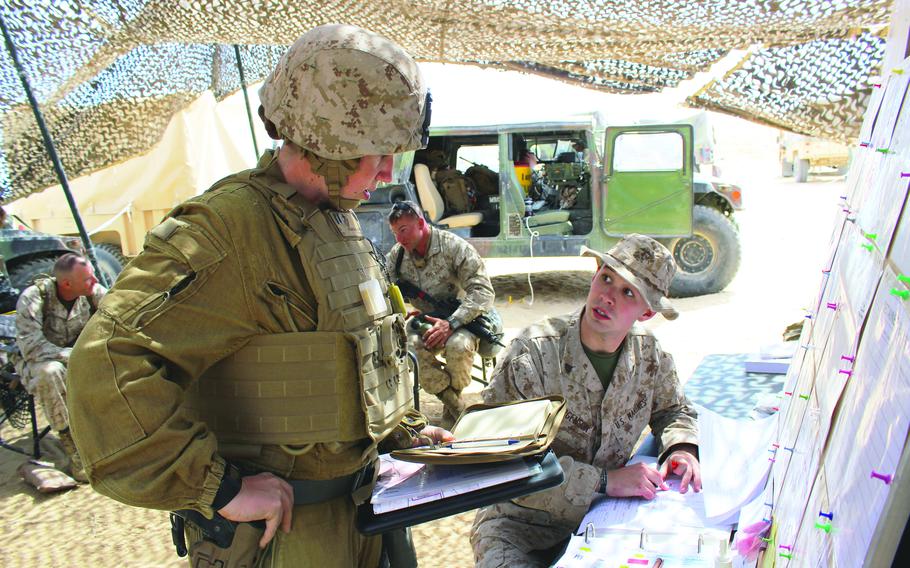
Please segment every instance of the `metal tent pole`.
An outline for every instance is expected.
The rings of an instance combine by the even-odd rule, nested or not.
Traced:
[[[106,287],[110,286],[106,275],[100,269],[94,254],[94,249],[85,228],[70,189],[66,175],[63,168],[39,106],[30,86],[27,76],[19,61],[18,54],[9,32],[2,14],[0,12],[0,24],[7,48],[32,109],[37,123],[41,132],[44,143],[70,208],[84,246],[98,279]]]
[[[246,84],[244,71],[241,59],[240,47],[237,43],[233,45],[235,51],[236,63],[239,74],[241,88],[245,102],[246,109],[255,153],[255,159],[257,162],[260,156],[254,125],[254,122]]]

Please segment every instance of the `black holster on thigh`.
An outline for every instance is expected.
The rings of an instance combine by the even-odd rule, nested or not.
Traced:
[[[238,523],[233,540],[229,547],[225,548],[220,547],[214,542],[204,537],[189,544],[189,555],[192,568],[253,568],[264,551],[259,548],[259,543],[263,530],[256,527],[249,523]],[[188,530],[188,534],[192,531]]]
[[[417,568],[416,552],[413,545],[410,529],[406,527],[391,530],[382,534],[382,552],[380,564],[380,568]]]

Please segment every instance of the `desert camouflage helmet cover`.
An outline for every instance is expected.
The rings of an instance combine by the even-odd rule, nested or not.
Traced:
[[[596,257],[599,269],[605,264],[636,288],[646,300],[651,310],[661,313],[668,320],[676,319],[679,315],[668,300],[669,287],[676,273],[677,267],[669,250],[656,240],[639,234],[629,234],[604,254],[582,245],[581,255]]]
[[[279,133],[299,146],[325,159],[344,160],[370,155],[388,155],[419,149],[426,144],[428,131],[426,86],[414,59],[398,45],[384,37],[356,26],[334,24],[317,27],[302,35],[286,52],[259,91],[265,116],[275,124]]]

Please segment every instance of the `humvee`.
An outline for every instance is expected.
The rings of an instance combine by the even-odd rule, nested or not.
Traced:
[[[641,233],[658,239],[671,250],[680,270],[671,287],[671,295],[682,297],[713,293],[722,290],[735,277],[740,261],[739,233],[732,218],[740,190],[706,180],[694,181],[693,134],[691,125],[681,124],[605,127],[597,124],[597,116],[566,121],[503,125],[431,128],[428,148],[396,157],[392,183],[379,187],[357,211],[365,232],[381,252],[388,251],[395,241],[385,219],[392,203],[408,198],[421,204],[431,222],[465,237],[484,257],[538,257],[578,255],[582,245],[604,251],[626,234]]]

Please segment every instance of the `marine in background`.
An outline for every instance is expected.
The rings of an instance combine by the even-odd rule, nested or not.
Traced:
[[[419,206],[411,201],[400,201],[391,208],[388,220],[396,242],[385,258],[393,281],[403,281],[411,286],[401,286],[411,304],[421,313],[408,321],[408,342],[417,355],[421,388],[440,399],[443,404],[442,427],[450,427],[466,407],[461,393],[470,383],[474,361],[481,340],[464,326],[479,316],[492,311],[495,293],[487,274],[483,260],[471,244],[453,233],[430,226]],[[456,299],[461,302],[452,313],[439,313],[440,301],[447,302]]]
[[[66,375],[72,349],[86,324],[97,309],[106,289],[97,282],[91,262],[77,253],[68,253],[59,257],[53,266],[53,276],[39,278],[20,295],[16,307],[16,338],[19,354],[13,356],[13,361],[25,387],[37,400],[43,409],[48,423],[55,432],[62,445],[69,462],[65,469],[76,481],[87,482],[81,459],[71,436],[69,414],[66,406],[67,394]]]

